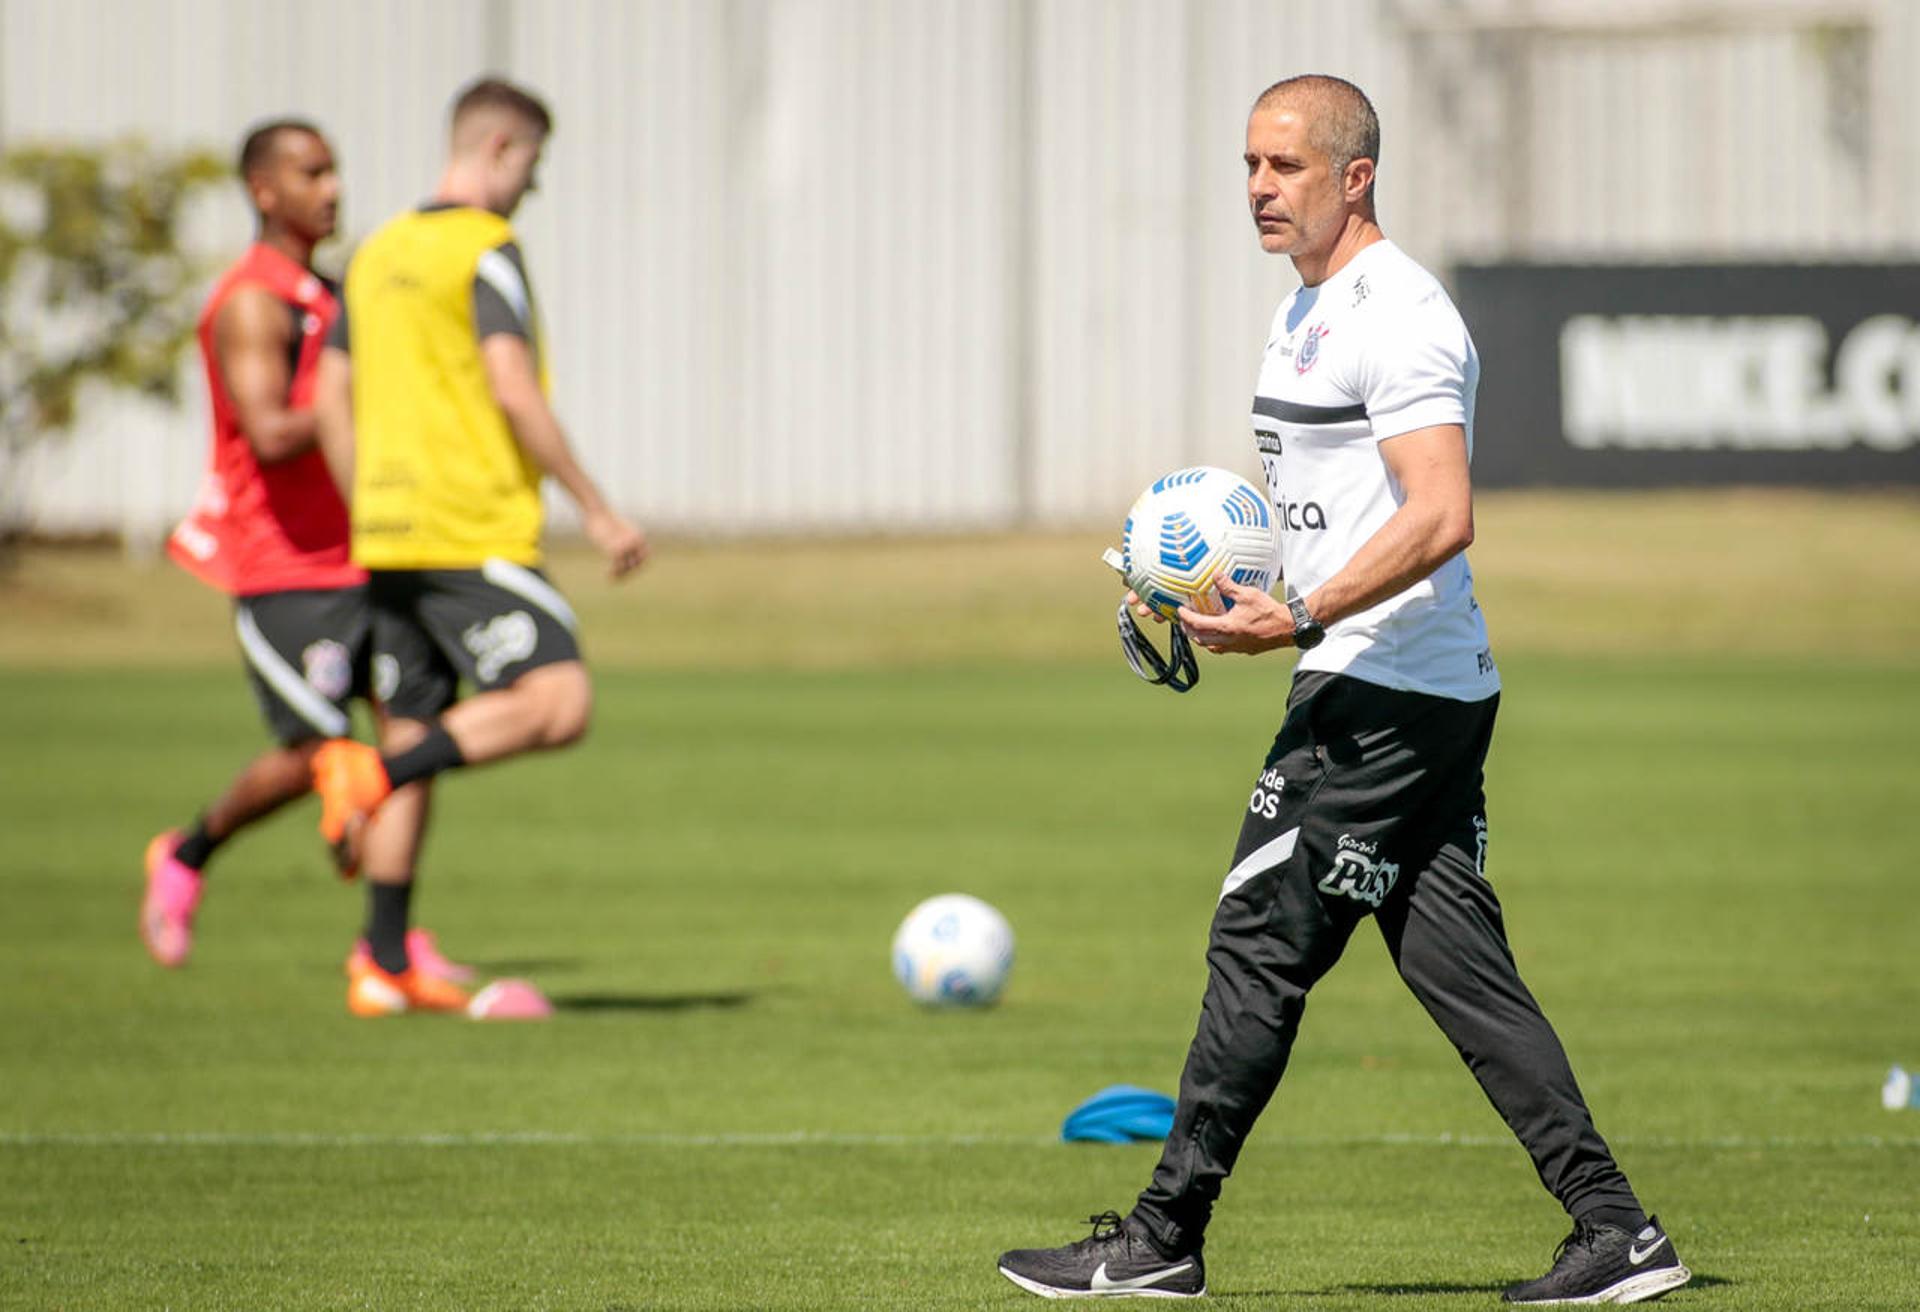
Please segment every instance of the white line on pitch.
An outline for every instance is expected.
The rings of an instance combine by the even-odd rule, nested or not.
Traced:
[[[913,1148],[1046,1147],[1060,1142],[1053,1136],[872,1134],[825,1132],[773,1132],[600,1134],[544,1131],[459,1132],[398,1134],[301,1132],[62,1132],[0,1131],[0,1147],[103,1147],[158,1148],[231,1147],[287,1149],[312,1148],[660,1147],[688,1148],[831,1147]],[[1920,1149],[1920,1138],[1871,1136],[1828,1137],[1758,1136],[1660,1137],[1614,1137],[1614,1145],[1642,1149],[1781,1150]],[[1378,1135],[1309,1137],[1265,1136],[1251,1141],[1250,1148],[1437,1148],[1506,1149],[1515,1142],[1506,1136],[1383,1134]]]
[[[253,1147],[276,1148],[329,1147],[597,1147],[648,1146],[733,1148],[814,1146],[899,1147],[1042,1146],[1057,1141],[1048,1137],[971,1135],[932,1136],[815,1132],[774,1132],[597,1134],[541,1131],[381,1133],[275,1132],[189,1132],[0,1132],[0,1147],[75,1146],[126,1147]]]

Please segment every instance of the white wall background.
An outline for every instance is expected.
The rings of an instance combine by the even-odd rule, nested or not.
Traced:
[[[559,120],[542,185],[518,219],[554,349],[560,407],[590,465],[621,503],[651,524],[693,531],[907,529],[1110,522],[1148,478],[1179,462],[1249,465],[1244,414],[1264,329],[1291,269],[1257,253],[1245,214],[1239,158],[1246,106],[1269,81],[1298,70],[1340,73],[1369,90],[1384,120],[1381,213],[1388,232],[1428,263],[1511,257],[1911,258],[1920,239],[1920,5],[1895,0],[1189,0],[332,0],[0,0],[0,137],[10,142],[125,136],[231,150],[249,121],[293,112],[324,124],[343,160],[349,237],[427,195],[437,175],[447,99],[468,78],[495,68],[544,92]],[[80,430],[5,473],[43,531],[123,530],[136,545],[156,540],[191,498],[203,458],[205,404],[196,380],[181,411],[94,397]],[[248,236],[238,187],[197,224],[197,241],[224,255]]]

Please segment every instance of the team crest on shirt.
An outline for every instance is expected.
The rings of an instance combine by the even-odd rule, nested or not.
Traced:
[[[321,639],[307,646],[302,653],[302,665],[304,681],[322,696],[332,701],[339,701],[347,695],[352,686],[352,668],[350,656],[345,646],[331,639]]]
[[[1319,342],[1330,330],[1323,324],[1316,324],[1309,328],[1295,359],[1295,366],[1297,374],[1303,375],[1312,369],[1318,358],[1319,352]]]

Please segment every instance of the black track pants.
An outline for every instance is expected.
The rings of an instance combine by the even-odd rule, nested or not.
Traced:
[[[1386,689],[1342,676],[1311,672],[1296,676],[1287,716],[1256,786],[1210,933],[1208,986],[1182,1077],[1175,1123],[1136,1213],[1168,1252],[1199,1245],[1215,1198],[1285,1069],[1312,986],[1335,964],[1359,921],[1373,915],[1404,980],[1459,1051],[1490,1100],[1531,1156],[1544,1186],[1576,1217],[1600,1207],[1639,1208],[1630,1187],[1593,1124],[1564,1051],[1515,969],[1496,895],[1483,876],[1486,835],[1482,774],[1499,698],[1473,703]]]

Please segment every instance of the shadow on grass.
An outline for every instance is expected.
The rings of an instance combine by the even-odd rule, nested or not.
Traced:
[[[1328,1285],[1322,1289],[1236,1289],[1232,1293],[1213,1291],[1212,1302],[1253,1302],[1257,1299],[1308,1299],[1333,1295],[1381,1295],[1388,1298],[1397,1295],[1496,1295],[1508,1285],[1467,1285],[1453,1281],[1410,1281],[1395,1279],[1372,1285]]]
[[[578,972],[585,963],[579,958],[530,958],[509,958],[472,962],[472,966],[481,975],[491,977],[519,977],[546,974],[560,974]]]
[[[1366,1294],[1389,1297],[1453,1294],[1497,1295],[1510,1283],[1412,1282],[1381,1282],[1377,1283],[1350,1283],[1313,1290],[1272,1290],[1217,1292],[1212,1296],[1215,1302],[1253,1301],[1287,1297],[1342,1294]],[[1696,1272],[1688,1284],[1674,1293],[1734,1284],[1730,1279]]]
[[[730,1010],[748,1005],[754,998],[753,993],[739,992],[695,994],[644,994],[588,993],[550,995],[549,999],[557,1011],[588,1013],[615,1012],[638,1012],[661,1013],[700,1010]]]
[[[1373,1284],[1359,1283],[1342,1285],[1325,1292],[1366,1293],[1388,1296],[1443,1294],[1498,1294],[1506,1288],[1506,1283],[1414,1282],[1382,1282]]]

